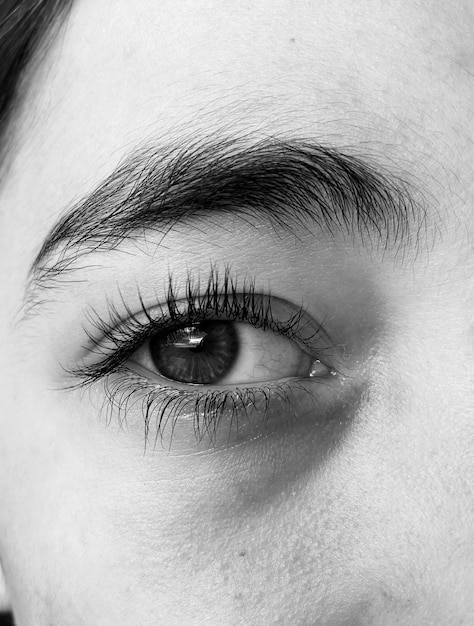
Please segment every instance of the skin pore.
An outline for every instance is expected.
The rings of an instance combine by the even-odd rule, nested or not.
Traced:
[[[3,409],[0,414],[0,559],[6,580],[4,596],[20,626],[95,624],[320,624],[332,626],[469,624],[474,621],[473,581],[474,537],[473,235],[473,11],[469,3],[356,1],[320,2],[180,2],[78,0],[57,38],[35,70],[12,128],[13,151],[4,165],[1,189],[2,345]],[[283,322],[302,305],[315,328],[322,325],[326,334],[308,333],[327,371],[285,402],[270,402],[268,427],[197,441],[188,415],[160,435],[154,414],[146,442],[140,389],[126,407],[109,406],[103,380],[71,389],[71,369],[88,359],[87,342],[115,307],[121,320],[163,307],[171,282],[177,299],[185,299],[187,281],[205,291],[210,276],[228,272],[237,289],[273,297],[273,316]],[[402,239],[395,229],[324,229],[307,217],[295,224],[276,224],[230,197],[226,210],[140,230],[101,252],[92,246],[61,267],[38,292],[31,283],[31,267],[57,221],[76,209],[124,163],[141,156],[125,191],[131,192],[151,153],[161,168],[174,154],[209,145],[219,167],[219,145],[235,141],[245,154],[258,145],[311,143],[358,161],[410,200],[409,222]],[[265,366],[277,372],[286,349],[269,347],[251,373]],[[136,370],[146,364],[137,348],[126,360]],[[47,269],[64,259],[55,247],[43,266]],[[202,182],[209,178],[208,162],[199,170]],[[295,208],[288,202],[288,223]]]

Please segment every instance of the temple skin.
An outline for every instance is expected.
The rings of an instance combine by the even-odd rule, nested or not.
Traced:
[[[473,9],[470,2],[351,0],[311,2],[280,0],[239,3],[203,1],[77,0],[61,31],[33,71],[12,127],[12,149],[3,167],[0,195],[1,332],[0,491],[0,595],[4,606],[13,608],[19,626],[236,624],[354,626],[442,626],[474,623],[474,462],[473,205],[474,119]],[[230,263],[238,276],[256,275],[258,287],[297,305],[304,299],[308,313],[325,323],[344,357],[345,373],[321,390],[323,416],[228,448],[173,456],[158,446],[144,451],[142,422],[137,409],[130,412],[127,427],[104,423],[104,389],[65,391],[64,365],[77,360],[86,339],[84,328],[89,307],[106,316],[105,296],[137,306],[136,284],[148,307],[160,296],[170,268],[179,283],[189,270],[207,272],[210,264],[223,268]],[[44,291],[41,307],[21,321],[31,267],[46,237],[64,212],[93,192],[134,149],[221,137],[244,137],[250,146],[268,137],[303,138],[358,158],[406,185],[426,216],[415,245],[404,250],[337,233],[333,238],[308,224],[296,233],[277,231],[263,219],[245,221],[232,213],[209,219],[203,229],[181,224],[167,233],[153,230],[109,253],[90,254],[57,289]]]

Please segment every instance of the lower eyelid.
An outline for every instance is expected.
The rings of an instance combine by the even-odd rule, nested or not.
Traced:
[[[243,388],[217,388],[204,391],[191,391],[183,389],[155,385],[133,373],[125,372],[111,376],[107,384],[107,392],[111,400],[111,409],[120,423],[136,424],[143,433],[142,416],[145,421],[146,444],[148,448],[162,448],[170,453],[186,454],[201,451],[226,449],[241,443],[269,435],[287,426],[308,420],[315,424],[321,424],[328,420],[340,402],[341,378],[332,376],[322,378],[285,380],[261,387]]]

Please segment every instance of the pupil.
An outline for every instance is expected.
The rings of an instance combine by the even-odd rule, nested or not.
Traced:
[[[233,322],[209,321],[168,333],[164,335],[158,335],[152,338],[149,344],[150,354],[154,364],[160,374],[169,379],[185,383],[204,384],[216,384],[230,372],[236,360],[239,350],[238,336]]]

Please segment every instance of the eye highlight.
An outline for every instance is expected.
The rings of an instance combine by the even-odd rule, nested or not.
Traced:
[[[205,287],[188,276],[183,295],[170,278],[167,295],[162,303],[148,308],[140,296],[141,311],[133,312],[122,299],[125,316],[109,303],[109,321],[90,313],[89,318],[92,328],[86,330],[91,342],[80,365],[69,370],[79,380],[79,387],[100,381],[104,382],[109,420],[115,413],[120,423],[128,423],[141,413],[145,424],[145,438],[147,442],[155,429],[154,446],[158,441],[169,450],[187,450],[230,446],[268,433],[295,420],[315,414],[327,413],[330,390],[337,376],[333,363],[337,351],[323,328],[304,309],[279,298],[257,292],[253,282],[245,281],[239,286],[227,269],[223,277],[213,270]]]

